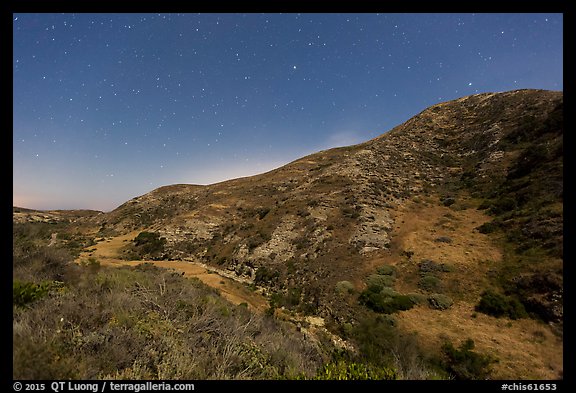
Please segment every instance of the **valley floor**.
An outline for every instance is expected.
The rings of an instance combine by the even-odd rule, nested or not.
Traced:
[[[111,238],[107,238],[103,241],[99,242],[95,245],[90,247],[89,251],[85,251],[77,258],[77,262],[85,261],[89,258],[95,258],[102,266],[134,266],[143,263],[151,263],[159,267],[170,269],[180,272],[186,277],[197,278],[207,285],[218,290],[222,296],[235,305],[246,303],[249,309],[259,312],[264,312],[268,307],[268,302],[263,296],[254,291],[250,290],[237,279],[230,278],[231,275],[212,267],[209,267],[204,264],[199,262],[178,260],[138,260],[130,261],[117,258],[119,257],[121,248],[138,235],[138,231]]]

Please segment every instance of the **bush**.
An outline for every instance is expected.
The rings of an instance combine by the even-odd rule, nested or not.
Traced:
[[[424,304],[427,300],[427,296],[420,293],[409,293],[407,294],[406,294],[415,305],[419,305]]]
[[[350,339],[357,349],[357,356],[352,360],[383,367],[395,369],[399,379],[411,380],[418,379],[427,379],[430,375],[430,371],[425,363],[426,356],[420,347],[416,334],[407,334],[395,327],[395,319],[390,315],[378,315],[360,318],[353,328],[351,334]]]
[[[326,364],[318,370],[317,375],[312,379],[319,380],[394,380],[398,378],[394,369],[389,368],[379,367],[353,362],[348,362],[340,359],[339,361]]]
[[[476,228],[480,233],[484,234],[488,234],[492,233],[498,229],[498,225],[493,222],[489,222],[485,223]]]
[[[23,307],[47,295],[52,285],[52,282],[44,282],[40,284],[36,284],[31,282],[27,282],[13,281],[13,305]]]
[[[384,266],[380,266],[377,270],[377,273],[381,275],[388,276],[395,276],[396,274],[396,269],[394,266],[388,265],[382,265]]]
[[[441,286],[441,281],[439,278],[432,275],[427,274],[420,278],[419,282],[418,283],[418,287],[425,291],[430,292],[438,292],[441,290],[442,284]]]
[[[140,255],[144,255],[148,254],[153,255],[158,254],[164,251],[164,246],[166,242],[166,239],[162,237],[157,233],[144,231],[139,233],[137,237],[133,241]]]
[[[264,266],[261,266],[256,270],[255,275],[254,281],[256,284],[265,283],[273,283],[277,280],[279,276],[279,272],[278,271],[274,271]]]
[[[433,294],[428,297],[428,302],[430,307],[434,309],[441,310],[445,310],[451,307],[453,303],[453,300],[449,297],[443,294]]]
[[[353,293],[355,289],[353,284],[349,281],[340,281],[336,283],[336,287],[335,288],[337,293],[342,295],[345,294],[351,294]]]
[[[514,210],[517,206],[517,202],[514,198],[506,196],[494,201],[490,209],[490,212],[495,215],[503,214],[503,213]]]
[[[473,351],[475,345],[473,339],[466,339],[457,350],[449,341],[442,346],[442,351],[445,358],[443,364],[448,373],[458,380],[484,380],[488,378],[492,371],[490,366],[497,361],[497,360],[488,355],[479,354]]]
[[[457,201],[452,197],[443,197],[445,198],[441,198],[441,202],[444,206],[448,207],[454,204]]]
[[[424,260],[418,264],[419,270],[421,274],[427,273],[440,272],[450,272],[452,269],[444,263],[440,264],[435,262],[431,260]]]
[[[401,295],[397,293],[390,288],[384,290],[380,292],[375,292],[369,289],[362,292],[359,298],[360,303],[368,307],[374,311],[381,313],[389,314],[400,311],[408,310],[412,308],[414,304],[408,295]]]
[[[382,289],[386,287],[392,287],[395,281],[393,277],[389,275],[371,274],[366,280],[368,287],[374,292],[378,292]]]
[[[476,311],[496,317],[508,317],[511,319],[517,319],[527,317],[527,313],[523,305],[517,299],[501,295],[489,290],[482,293],[479,303],[475,308]]]

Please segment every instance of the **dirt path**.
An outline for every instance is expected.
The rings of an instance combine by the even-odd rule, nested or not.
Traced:
[[[263,296],[250,290],[241,281],[247,280],[234,280],[231,275],[224,272],[218,273],[217,269],[209,267],[199,262],[178,260],[166,261],[143,260],[129,261],[117,258],[120,253],[121,248],[137,236],[139,232],[133,232],[125,235],[118,236],[113,238],[107,238],[90,247],[89,251],[85,251],[78,257],[77,261],[87,260],[89,258],[95,258],[102,266],[135,266],[139,264],[148,262],[160,267],[174,270],[182,273],[186,277],[196,277],[209,286],[219,290],[222,296],[232,303],[237,305],[245,302],[252,311],[263,312],[268,308],[268,302]]]

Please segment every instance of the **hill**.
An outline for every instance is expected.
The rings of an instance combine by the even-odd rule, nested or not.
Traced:
[[[437,355],[443,344],[473,339],[478,350],[500,360],[494,367],[494,375],[499,378],[554,379],[562,375],[563,265],[563,93],[538,90],[520,90],[501,93],[484,93],[434,105],[381,136],[361,144],[318,152],[267,173],[206,186],[180,184],[162,187],[130,200],[107,214],[89,214],[73,223],[75,241],[85,240],[77,254],[79,260],[93,258],[132,261],[156,261],[199,264],[245,284],[269,302],[269,313],[292,321],[304,316],[321,318],[326,330],[374,362],[365,332],[379,330],[370,324],[385,320],[406,334],[415,334],[425,353]],[[417,378],[408,365],[396,364],[406,378]],[[123,236],[113,250],[105,244]]]

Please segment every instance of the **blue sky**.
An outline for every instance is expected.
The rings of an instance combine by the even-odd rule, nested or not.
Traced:
[[[13,205],[39,209],[66,209],[85,208],[109,211],[131,198],[164,185],[177,183],[206,184],[264,172],[319,150],[362,142],[388,131],[433,104],[477,93],[530,88],[563,90],[563,14],[333,14],[55,14],[13,14]]]

